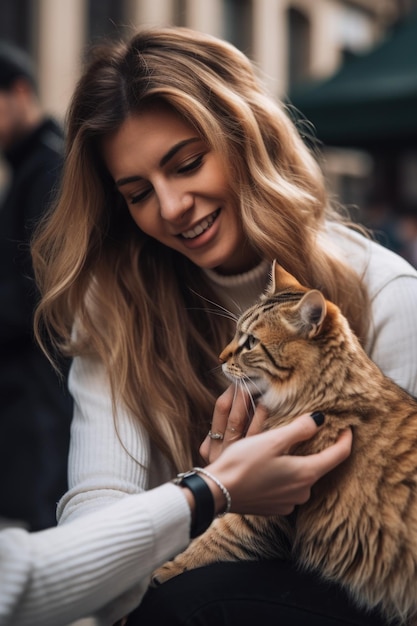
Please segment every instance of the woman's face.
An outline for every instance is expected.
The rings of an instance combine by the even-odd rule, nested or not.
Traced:
[[[132,217],[140,229],[163,244],[179,252],[201,268],[215,269],[226,274],[240,273],[253,267],[257,260],[244,235],[239,216],[239,209],[229,187],[229,173],[223,160],[207,146],[194,129],[169,107],[159,104],[136,115],[130,116],[117,131],[106,138],[102,145],[103,154],[107,167],[126,203]]]

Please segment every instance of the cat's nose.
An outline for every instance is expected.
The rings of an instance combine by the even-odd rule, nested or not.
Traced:
[[[220,363],[225,363],[227,359],[226,349],[224,350],[223,350],[219,356],[219,359]],[[230,352],[229,353],[230,355]]]
[[[220,363],[224,363],[230,358],[232,354],[232,350],[229,343],[229,345],[225,347],[223,351],[220,353],[219,358]]]

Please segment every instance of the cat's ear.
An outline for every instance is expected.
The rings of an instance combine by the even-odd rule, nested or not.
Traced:
[[[299,289],[301,286],[297,279],[288,272],[274,260],[272,266],[271,278],[271,282],[268,291],[272,295],[279,291],[288,288],[295,288]]]
[[[303,331],[307,334],[308,338],[311,338],[319,332],[321,325],[326,316],[327,310],[326,300],[320,291],[316,290],[311,290],[305,294],[297,306],[300,317],[300,321],[302,325]]]

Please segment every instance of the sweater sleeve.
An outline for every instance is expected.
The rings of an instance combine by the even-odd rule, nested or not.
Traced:
[[[146,589],[150,573],[161,564],[185,548],[189,541],[190,511],[183,494],[177,486],[168,483],[145,493],[128,497],[100,511],[83,516],[71,523],[33,534],[21,529],[8,529],[0,532],[0,626],[63,626],[74,620],[96,613],[100,624],[109,626],[132,609],[140,600]],[[97,613],[105,598],[111,608]],[[119,597],[124,601],[114,602]]]
[[[117,415],[113,414],[110,386],[103,366],[94,359],[76,357],[72,364],[69,380],[69,387],[74,400],[74,412],[71,429],[71,437],[68,468],[68,477],[69,489],[58,504],[58,523],[65,523],[87,513],[103,507],[127,495],[143,491],[149,488],[150,445],[148,435],[138,422],[132,419],[128,413],[119,407]],[[164,482],[171,477],[167,474],[164,478]]]
[[[367,288],[371,304],[371,313],[370,326],[365,347],[369,355],[383,372],[411,394],[417,394],[417,353],[415,347],[417,343],[417,270],[404,259],[386,248],[354,231],[337,224],[328,224],[326,245],[356,271],[363,280]]]
[[[372,327],[367,348],[372,359],[381,368],[383,372],[411,394],[417,395],[417,286],[417,276],[409,275],[403,275],[395,278],[386,283],[374,296],[372,300]]]
[[[68,472],[69,489],[59,502],[57,512],[59,525],[67,526],[89,514],[96,512],[105,514],[108,506],[129,495],[138,494],[168,481],[172,476],[165,460],[151,449],[149,438],[146,430],[119,405],[114,413],[108,379],[103,365],[94,358],[76,357],[72,364],[69,380],[69,387],[74,400],[74,414],[72,423]],[[124,586],[123,595],[114,594],[110,596],[100,595],[109,602],[96,617],[100,625],[111,624],[131,611],[139,602],[144,591],[143,583],[129,590]],[[115,555],[122,548],[113,535],[108,541],[114,541]]]

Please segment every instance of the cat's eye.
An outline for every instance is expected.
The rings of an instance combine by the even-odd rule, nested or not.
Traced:
[[[243,342],[243,347],[248,350],[250,350],[254,348],[259,342],[259,340],[255,337],[252,335],[248,335],[244,343]]]

